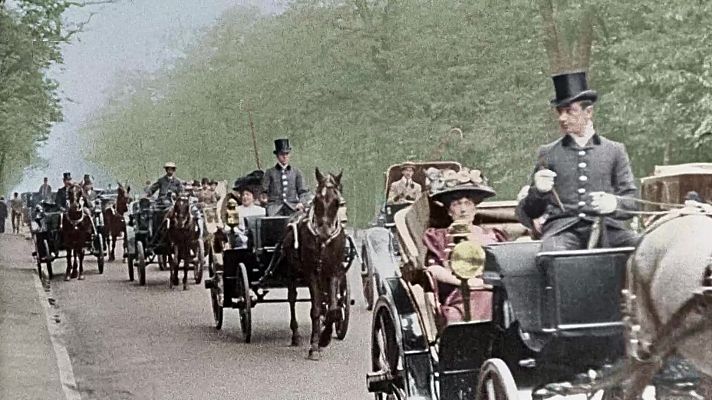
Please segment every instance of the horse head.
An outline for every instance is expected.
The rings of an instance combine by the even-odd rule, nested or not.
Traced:
[[[325,177],[317,167],[315,173],[317,181],[316,193],[313,200],[313,226],[316,233],[323,239],[327,239],[333,235],[339,227],[338,212],[341,200],[341,186],[342,171],[337,175],[329,174]]]
[[[69,204],[69,210],[81,211],[87,200],[85,197],[83,188],[77,184],[74,184],[67,189],[67,197]]]
[[[188,196],[184,195],[177,196],[177,197],[173,206],[172,219],[172,225],[180,229],[185,228],[189,221],[191,216],[190,209],[190,200]]]
[[[123,215],[124,213],[128,211],[129,195],[131,188],[127,185],[125,186],[118,182],[117,191],[116,210],[119,215]]]

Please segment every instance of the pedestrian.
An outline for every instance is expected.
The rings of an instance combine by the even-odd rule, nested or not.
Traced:
[[[39,193],[40,200],[44,202],[50,200],[51,196],[52,189],[50,185],[48,183],[48,177],[44,177],[43,182],[38,191]]]
[[[637,209],[635,182],[627,152],[624,145],[601,136],[593,128],[593,107],[598,97],[596,91],[588,89],[585,72],[572,72],[553,76],[556,98],[550,101],[557,111],[559,125],[562,137],[553,142],[539,148],[535,169],[530,187],[518,205],[517,214],[522,224],[532,227],[535,219],[546,215],[542,230],[542,251],[570,250],[587,248],[595,222],[600,222],[601,232],[600,243],[593,244],[603,247],[634,246],[637,242],[637,235],[627,227],[626,221],[634,216],[629,212]]]
[[[262,201],[267,203],[266,208],[268,216],[281,215],[291,215],[298,211],[303,211],[308,202],[309,190],[303,175],[299,169],[289,164],[291,148],[288,139],[278,139],[274,141],[275,149],[273,152],[278,160],[275,166],[267,170],[264,175],[262,181]]]
[[[19,234],[22,223],[22,216],[23,204],[22,200],[19,196],[19,192],[14,192],[13,197],[10,201],[11,215],[13,233]]]
[[[5,200],[4,196],[0,196],[0,233],[5,233],[5,227],[6,219],[8,215],[8,207]]]

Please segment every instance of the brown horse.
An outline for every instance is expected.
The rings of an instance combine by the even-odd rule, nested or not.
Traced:
[[[105,209],[103,210],[103,214],[107,233],[105,239],[107,242],[109,250],[109,261],[115,260],[115,250],[118,238],[123,235],[125,236],[126,227],[124,219],[124,215],[128,210],[128,204],[129,202],[128,195],[130,191],[130,186],[125,187],[119,183],[117,190],[117,197],[115,202]],[[124,251],[123,259],[127,258],[127,252]]]
[[[189,265],[192,258],[191,251],[198,256],[198,242],[200,235],[197,222],[190,212],[190,202],[189,197],[181,195],[177,199],[172,208],[166,216],[168,236],[169,241],[171,245],[172,254],[169,258],[171,272],[170,283],[171,288],[179,283],[178,275],[181,259],[184,263],[183,289],[187,291],[187,277]]]
[[[339,322],[341,316],[336,299],[339,283],[346,277],[343,264],[346,236],[338,216],[338,212],[341,198],[340,183],[342,174],[323,176],[317,167],[316,176],[318,183],[312,206],[307,215],[291,226],[282,244],[284,261],[286,265],[289,279],[288,298],[290,305],[292,338],[291,343],[294,347],[299,345],[299,335],[295,312],[295,306],[297,294],[297,278],[300,277],[308,283],[311,300],[311,312],[312,328],[308,358],[315,360],[319,359],[319,351],[330,343],[334,324]]]
[[[703,375],[700,387],[706,398],[712,395],[712,220],[711,215],[712,207],[708,207],[704,214],[694,209],[682,210],[682,216],[661,221],[643,237],[629,263],[629,289],[636,297],[628,302],[633,305],[631,316],[633,324],[640,324],[640,333],[632,332],[640,345],[632,347],[631,352],[634,362],[631,369],[632,380],[631,389],[625,398],[640,398],[643,389],[668,356],[678,354],[691,362]]]
[[[94,227],[91,216],[84,208],[84,202],[86,202],[82,188],[78,185],[73,185],[67,189],[67,196],[69,204],[69,208],[61,215],[60,224],[60,232],[63,244],[67,253],[67,266],[65,274],[65,281],[75,278],[84,280],[83,271],[84,248],[91,239],[94,231]]]

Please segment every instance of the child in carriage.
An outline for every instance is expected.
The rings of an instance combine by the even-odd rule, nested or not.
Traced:
[[[449,267],[449,253],[453,243],[453,229],[465,229],[466,239],[482,246],[508,240],[507,234],[500,230],[485,228],[474,224],[474,220],[477,210],[477,205],[485,199],[495,195],[494,190],[486,185],[479,171],[464,168],[459,172],[444,170],[440,178],[429,181],[431,204],[436,207],[444,207],[452,223],[448,228],[427,228],[422,239],[427,249],[426,260],[427,269],[436,281],[438,297],[441,308],[441,314],[447,324],[463,319],[463,311],[462,296],[457,288],[461,286],[461,280],[455,276]],[[467,282],[472,294],[470,298],[473,312],[472,319],[487,319],[491,310],[491,292],[483,291],[486,287],[481,277],[473,277]]]

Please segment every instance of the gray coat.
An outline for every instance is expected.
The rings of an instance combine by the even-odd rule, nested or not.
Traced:
[[[539,148],[538,159],[535,171],[546,168],[556,172],[555,188],[566,211],[562,211],[552,192],[540,193],[532,184],[526,197],[519,202],[517,214],[523,224],[531,227],[531,220],[546,214],[546,222],[542,228],[543,238],[562,232],[582,220],[594,222],[597,215],[591,205],[590,192],[604,192],[621,196],[637,198],[637,191],[629,159],[624,145],[595,134],[584,147],[579,147],[577,143],[568,135]],[[637,203],[618,199],[618,211],[605,218],[605,223],[608,228],[626,229],[625,220],[632,218],[632,214],[625,211],[637,210]]]
[[[296,209],[297,204],[301,203],[306,206],[309,201],[309,191],[302,173],[298,168],[289,165],[283,170],[281,164],[276,164],[275,166],[267,170],[264,175],[262,181],[262,192],[266,194],[268,199],[267,210],[267,215],[273,215],[284,206],[293,211]]]
[[[175,176],[171,179],[165,175],[160,178],[148,188],[148,196],[153,195],[157,190],[159,193],[159,197],[164,197],[169,193],[173,193],[180,194],[183,190],[183,186],[180,180]]]

